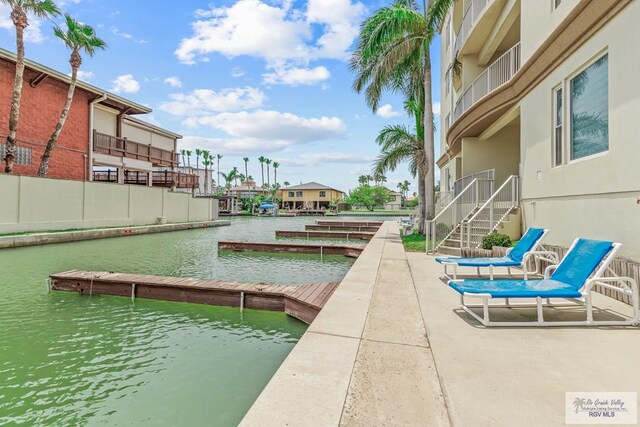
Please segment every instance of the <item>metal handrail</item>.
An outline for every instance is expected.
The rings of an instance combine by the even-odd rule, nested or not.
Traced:
[[[495,169],[491,169],[483,171],[477,173],[465,176],[455,181],[453,187],[453,193],[456,194],[462,189],[466,187],[466,182],[470,182],[474,179],[490,180],[494,180],[495,176]]]
[[[462,24],[457,36],[455,43],[455,51],[458,52],[461,50],[462,46],[467,39],[472,29],[478,21],[478,20],[488,6],[493,0],[472,0],[466,9],[463,17]]]
[[[470,248],[473,245],[480,246],[484,235],[489,234],[497,229],[497,228],[504,220],[519,204],[519,177],[516,175],[511,175],[491,197],[469,218],[462,221],[461,232],[461,237],[462,247]],[[482,227],[478,225],[479,221],[488,221],[488,227]],[[481,220],[480,216],[484,214],[488,214],[488,220]],[[496,210],[499,217],[496,221]],[[486,229],[489,232],[485,233]]]
[[[463,221],[480,206],[481,195],[490,194],[493,186],[493,181],[485,180],[475,179],[446,206],[442,211],[438,213],[434,219],[425,221],[426,231],[426,250],[428,253],[436,251],[442,244],[449,237],[459,228]]]

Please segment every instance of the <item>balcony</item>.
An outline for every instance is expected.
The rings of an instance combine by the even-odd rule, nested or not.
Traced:
[[[152,171],[152,186],[175,188],[198,188],[199,182],[197,175],[171,171]],[[124,171],[124,184],[139,185],[149,185],[148,178],[149,173],[136,171]],[[118,172],[115,170],[106,170],[102,171],[93,171],[93,180],[96,182],[107,182],[118,183]]]
[[[494,62],[481,74],[474,81],[464,92],[456,104],[453,115],[452,124],[457,120],[468,110],[486,96],[511,80],[521,67],[521,55],[520,42],[506,52]]]
[[[144,144],[123,138],[101,133],[95,130],[93,130],[94,136],[93,150],[98,153],[104,154],[117,157],[124,157],[148,162],[155,166],[161,166],[174,167],[178,165],[178,156],[176,152],[155,147],[150,144]]]
[[[457,35],[455,43],[455,52],[461,52],[463,46],[470,34],[474,26],[482,15],[489,4],[495,0],[471,0],[464,13],[461,27]]]

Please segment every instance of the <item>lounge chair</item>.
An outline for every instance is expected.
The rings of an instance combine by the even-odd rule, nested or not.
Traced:
[[[640,319],[638,283],[630,277],[602,277],[607,270],[612,273],[609,265],[621,247],[620,243],[583,239],[576,239],[559,265],[547,266],[542,280],[488,280],[478,279],[449,281],[449,285],[461,295],[461,308],[486,326],[568,326],[585,325],[589,326],[610,325],[636,325]],[[592,289],[595,284],[631,298],[633,315],[620,320],[593,320]],[[526,322],[491,322],[489,315],[489,308],[513,308],[517,307],[537,307],[537,320]],[[563,306],[584,307],[586,314],[586,321],[544,321],[543,306],[557,307]],[[511,303],[509,299],[523,299],[535,299],[535,303]],[[480,299],[482,304],[470,305],[465,303],[465,298]],[[489,305],[489,299],[505,299],[505,304]],[[569,304],[551,304],[551,298],[568,300]],[[483,317],[476,314],[470,308],[483,308]],[[547,302],[543,305],[543,298]]]
[[[559,262],[558,255],[554,252],[541,250],[537,250],[548,231],[547,229],[533,228],[529,228],[519,241],[517,245],[509,249],[504,257],[494,258],[470,258],[448,257],[441,257],[434,259],[444,266],[444,273],[447,278],[457,280],[457,267],[477,267],[478,276],[480,276],[480,267],[488,267],[490,278],[494,279],[494,267],[507,267],[510,275],[512,267],[519,268],[523,270],[525,281],[528,277],[528,272],[527,267],[529,260],[533,257],[536,261],[545,260],[555,264]],[[447,270],[448,265],[453,267],[453,274],[451,277]]]

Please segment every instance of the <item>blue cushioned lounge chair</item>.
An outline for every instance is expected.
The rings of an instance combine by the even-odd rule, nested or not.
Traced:
[[[527,264],[531,257],[537,260],[545,260],[557,265],[559,261],[558,257],[555,252],[538,250],[544,237],[548,233],[548,229],[534,228],[529,228],[519,241],[517,245],[509,249],[507,253],[504,257],[494,258],[470,258],[448,257],[439,257],[435,260],[444,266],[444,273],[447,278],[457,280],[457,267],[477,267],[478,276],[480,276],[480,267],[488,267],[490,278],[494,279],[493,272],[494,267],[504,267],[508,268],[508,273],[511,274],[511,268],[521,268],[524,273],[524,280],[528,278]],[[453,267],[453,274],[450,276],[447,269],[448,265]]]
[[[626,277],[602,277],[606,271],[612,272],[609,265],[622,245],[618,243],[584,239],[576,239],[559,265],[547,266],[542,280],[488,280],[482,279],[450,280],[448,285],[461,294],[461,308],[486,326],[542,326],[603,325],[636,325],[640,318],[638,285],[634,279]],[[592,289],[594,284],[632,298],[633,316],[618,320],[593,320]],[[586,321],[544,321],[543,306],[561,307],[566,305],[551,304],[551,298],[568,300],[570,307],[583,306],[586,313]],[[537,307],[537,320],[526,322],[491,322],[489,316],[489,308]],[[535,303],[511,303],[509,299],[523,299],[535,299]],[[488,305],[491,299],[505,299],[505,304],[497,305]],[[480,299],[482,304],[470,305],[465,303],[465,299]],[[480,307],[484,310],[482,318],[470,309]]]

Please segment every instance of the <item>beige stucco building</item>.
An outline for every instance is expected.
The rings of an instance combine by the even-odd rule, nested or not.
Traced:
[[[344,198],[344,192],[315,182],[310,182],[302,184],[283,188],[280,191],[280,196],[282,200],[282,208],[287,209],[296,209],[311,210],[328,209],[332,202],[342,201]]]
[[[433,240],[447,252],[479,241],[474,235],[501,228],[514,235],[529,226],[550,228],[547,243],[568,246],[576,236],[620,241],[624,244],[622,255],[640,261],[640,230],[635,224],[640,212],[635,198],[640,195],[640,152],[639,135],[640,87],[637,77],[640,61],[633,49],[640,44],[640,3],[629,0],[458,0],[442,27],[441,157],[437,161],[441,174],[440,216],[432,227]],[[467,204],[460,212],[446,206],[454,200],[456,205]]]

